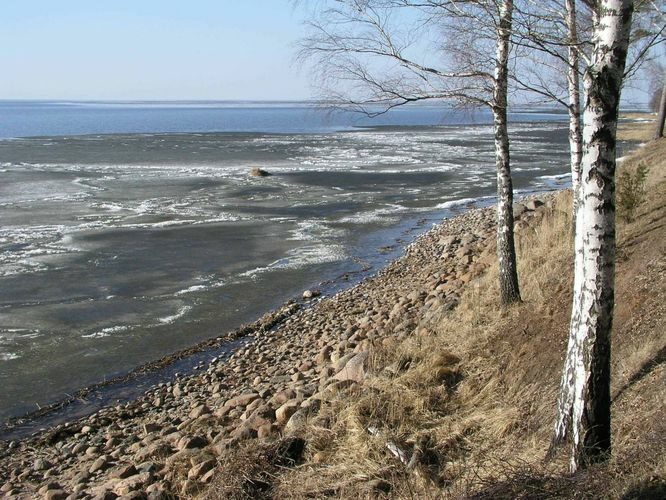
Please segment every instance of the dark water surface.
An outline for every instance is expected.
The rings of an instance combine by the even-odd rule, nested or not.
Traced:
[[[235,328],[325,280],[369,267],[374,269],[388,258],[377,249],[430,226],[454,208],[495,194],[493,136],[487,114],[447,113],[437,107],[407,109],[381,118],[386,127],[353,128],[373,123],[351,115],[326,116],[304,105],[229,105],[10,103],[0,103],[0,193],[0,419],[30,411],[85,386]],[[529,191],[567,181],[567,126],[560,115],[526,113],[512,116],[512,153],[515,189]],[[260,167],[273,175],[260,178],[247,175],[252,167]]]

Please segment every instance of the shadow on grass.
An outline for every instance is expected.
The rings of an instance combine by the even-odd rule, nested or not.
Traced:
[[[585,471],[573,476],[555,476],[541,475],[527,471],[517,471],[505,480],[487,483],[465,498],[476,500],[505,499],[560,499],[583,498],[587,499],[606,498],[619,498],[623,500],[641,500],[662,499],[666,498],[666,481],[662,478],[658,477],[632,485],[624,491],[612,491],[609,481],[613,475],[613,471],[598,469],[590,473]]]
[[[664,346],[651,358],[644,363],[641,367],[627,382],[624,386],[620,388],[614,397],[612,402],[615,402],[623,393],[650,373],[658,366],[666,361],[666,346]]]

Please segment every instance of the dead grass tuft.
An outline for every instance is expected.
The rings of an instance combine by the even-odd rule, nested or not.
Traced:
[[[220,466],[214,482],[206,491],[205,498],[250,499],[273,498],[273,483],[281,470],[286,470],[295,466],[301,462],[305,448],[305,442],[302,438],[291,437],[268,444],[252,441],[227,455]]]

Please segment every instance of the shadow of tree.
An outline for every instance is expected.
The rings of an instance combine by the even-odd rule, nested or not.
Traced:
[[[666,346],[664,346],[651,358],[644,363],[641,367],[627,382],[623,387],[621,387],[613,398],[612,402],[615,402],[623,393],[645,377],[658,366],[666,361]]]

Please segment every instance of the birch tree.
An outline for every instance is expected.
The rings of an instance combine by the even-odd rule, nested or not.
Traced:
[[[616,130],[621,87],[625,69],[633,9],[633,0],[597,0],[592,6],[594,14],[592,60],[584,75],[585,105],[583,119],[583,149],[580,200],[576,221],[574,287],[572,312],[567,350],[562,376],[557,415],[551,451],[567,437],[570,442],[570,468],[572,472],[609,456],[611,450],[610,393],[610,336],[613,318],[615,239],[615,204]]]
[[[656,123],[655,132],[653,138],[656,139],[663,137],[664,130],[664,126],[666,119],[666,82],[663,83],[661,95],[659,102],[658,113]]]
[[[491,108],[493,115],[497,177],[497,251],[499,274],[500,297],[503,304],[508,304],[520,300],[514,239],[513,197],[513,190],[510,169],[510,155],[508,129],[507,123],[508,91],[508,65],[513,9],[513,0],[502,0],[498,7],[498,21],[496,36],[496,57]]]
[[[572,191],[572,227],[575,227],[580,195],[580,177],[581,171],[582,149],[580,81],[579,42],[577,24],[577,16],[575,0],[565,0],[567,39],[567,76],[569,103],[567,107],[569,118],[569,138]]]
[[[542,0],[537,2],[527,2],[517,15],[516,25],[513,35],[514,43],[525,50],[522,55],[524,61],[519,70],[511,75],[517,88],[523,91],[537,96],[537,103],[556,104],[566,107],[569,119],[569,136],[570,166],[573,197],[572,213],[575,218],[582,154],[581,97],[580,77],[581,73],[581,55],[586,59],[585,49],[589,44],[589,30],[585,29],[589,24],[585,15],[580,21],[575,0]]]
[[[513,35],[515,44],[532,50],[532,54],[527,55],[528,64],[524,64],[524,69],[512,75],[518,88],[541,96],[545,102],[560,104],[567,109],[569,117],[569,138],[572,191],[572,228],[575,228],[575,220],[580,194],[580,178],[582,153],[581,100],[580,84],[581,68],[591,63],[591,32],[594,0],[541,0],[527,3],[518,15],[518,22]],[[635,2],[638,16],[634,15],[633,29],[630,39],[630,50],[625,69],[625,80],[636,74],[642,65],[654,58],[653,49],[664,42],[664,31],[666,27],[664,10],[651,0],[640,0]],[[566,89],[558,83],[564,76],[566,80]],[[577,8],[577,2],[583,7],[582,17]]]
[[[370,115],[380,113],[397,106],[425,100],[444,100],[461,105],[484,106],[492,111],[495,143],[495,163],[497,174],[497,255],[499,263],[500,302],[505,305],[520,301],[514,240],[513,191],[510,167],[510,150],[507,123],[508,82],[514,0],[338,0],[313,17],[309,24],[310,34],[301,42],[301,56],[314,62],[319,71],[319,84],[325,100],[349,105]],[[411,20],[410,30],[403,23],[393,21],[398,17]],[[436,42],[426,37],[433,32],[442,38]],[[429,57],[422,57],[427,45]],[[432,50],[434,44],[439,50]]]

